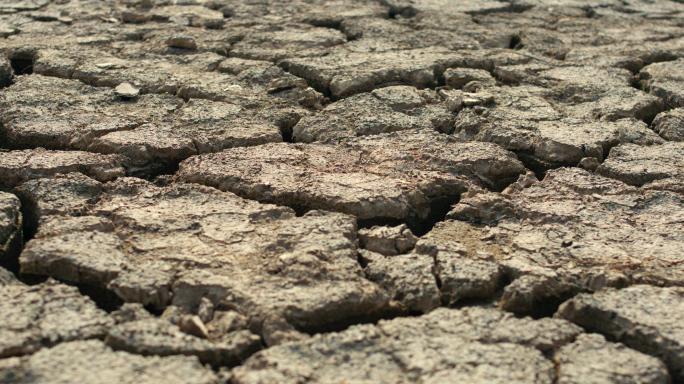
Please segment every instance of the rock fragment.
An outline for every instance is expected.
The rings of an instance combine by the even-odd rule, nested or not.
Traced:
[[[167,41],[167,46],[175,48],[180,48],[190,50],[197,50],[197,43],[193,38],[185,36],[179,35],[170,37]]]
[[[80,151],[55,151],[39,148],[31,150],[20,150],[0,152],[0,186],[6,189],[13,188],[26,181],[33,179],[48,177],[59,174],[78,172],[104,182],[112,180],[125,175],[124,169],[122,168],[123,158],[117,155],[107,155],[97,154]]]
[[[640,353],[621,344],[608,343],[603,336],[595,334],[583,334],[573,343],[562,347],[554,359],[559,365],[559,374],[558,383],[564,384],[589,382],[596,383],[615,383],[619,382],[665,384],[670,382],[669,374],[663,362],[653,357]]]
[[[641,82],[650,93],[663,99],[666,104],[671,108],[681,107],[684,106],[684,90],[681,86],[681,82],[684,78],[682,77],[681,72],[684,67],[684,60],[678,60],[652,64],[643,68],[639,74]]]
[[[684,141],[684,109],[680,108],[678,108],[661,113],[657,115],[653,122],[653,128],[660,136],[669,141],[675,141],[679,142]]]
[[[379,253],[388,256],[393,256],[398,254],[405,253],[410,250],[415,246],[417,239],[405,224],[395,227],[383,227],[375,226],[369,229],[363,229],[359,230],[359,238],[361,247],[370,251]]]
[[[440,305],[440,297],[434,270],[434,260],[431,256],[412,254],[387,257],[377,254],[369,256],[366,250],[362,257],[369,261],[364,271],[369,279],[377,283],[389,293],[394,299],[403,304],[411,311],[426,313]]]
[[[676,142],[671,142],[660,145],[643,147],[631,144],[624,144],[612,149],[609,157],[598,168],[596,173],[613,178],[634,186],[642,186],[647,189],[660,190],[667,190],[681,193],[684,192],[684,181],[682,181],[683,174],[681,166],[681,160],[684,155],[684,144]]]
[[[119,97],[131,99],[136,97],[140,94],[140,89],[129,83],[122,83],[114,89],[114,93]]]
[[[684,303],[681,288],[663,288],[645,285],[638,285],[618,290],[611,289],[593,294],[582,294],[563,304],[559,309],[556,316],[570,320],[586,328],[600,332],[623,343],[631,348],[659,358],[666,364],[674,381],[681,380],[684,375],[684,361],[680,346],[682,342],[681,316]]]
[[[447,85],[454,88],[461,88],[472,81],[476,81],[490,85],[495,85],[495,80],[489,72],[481,69],[459,68],[450,68],[445,71],[444,76]]]
[[[115,322],[90,299],[81,295],[76,288],[59,283],[53,280],[48,281],[35,286],[28,286],[15,284],[0,286],[0,315],[2,319],[0,327],[0,357],[19,356],[33,353],[43,347],[63,342],[104,337],[109,327]]]
[[[121,351],[113,351],[98,340],[63,343],[51,348],[42,350],[30,356],[3,360],[0,366],[0,378],[12,382],[20,382],[30,380],[37,384],[58,383],[73,384],[87,382],[110,384],[120,383],[129,381],[144,384],[180,384],[184,383],[215,384],[219,382],[215,373],[200,364],[196,357],[179,356],[163,357],[146,357]]]
[[[182,355],[198,357],[202,363],[207,363],[216,366],[234,366],[261,348],[260,338],[248,331],[239,331],[224,335],[220,341],[213,342],[189,335],[181,331],[179,327],[161,319],[142,319],[144,320],[133,321],[113,327],[106,336],[105,343],[114,350],[123,350],[128,352],[146,356],[156,355],[161,356]]]
[[[418,382],[433,383],[456,380],[460,382],[488,382],[492,381],[552,383],[554,375],[553,365],[541,352],[551,352],[572,341],[582,331],[569,323],[550,319],[535,321],[528,318],[518,319],[493,309],[471,308],[460,310],[439,309],[419,317],[382,321],[377,325],[358,325],[342,332],[315,336],[308,340],[276,346],[253,355],[241,366],[233,369],[234,381],[241,384],[268,381],[295,383],[305,379],[320,382],[334,381],[361,382],[366,383],[384,381],[408,383]]]

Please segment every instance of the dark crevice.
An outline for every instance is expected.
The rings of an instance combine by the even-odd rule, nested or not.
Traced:
[[[436,224],[445,220],[447,215],[451,211],[451,207],[460,201],[460,194],[458,195],[433,197],[430,202],[430,213],[427,218],[423,221],[419,230],[413,233],[417,236],[421,236],[431,231]]]
[[[435,260],[435,264],[433,266],[433,274],[435,278],[435,282],[438,289],[441,291],[443,284],[442,280],[436,270],[437,268],[437,264]],[[442,305],[444,305],[444,300],[442,300]]]
[[[35,201],[20,193],[16,196],[20,199],[21,205],[21,210],[23,218],[23,239],[24,243],[28,242],[34,238],[38,230],[39,224],[39,215],[37,211],[37,204]]]
[[[303,22],[313,26],[318,27],[333,29],[341,31],[341,27],[343,20],[340,18],[313,18],[309,19],[305,19]]]
[[[22,282],[27,285],[37,285],[43,283],[49,279],[51,277],[43,275],[22,274],[18,273],[19,274],[15,274],[19,279]]]
[[[535,175],[538,180],[543,180],[548,170],[556,169],[563,167],[573,167],[577,165],[573,163],[563,163],[551,162],[541,159],[533,154],[525,152],[518,151],[514,153],[527,169],[531,170]]]
[[[362,256],[360,252],[357,252],[357,260],[361,268],[366,268],[368,264],[368,263]]]
[[[293,129],[299,122],[303,116],[299,114],[293,114],[295,115],[290,115],[280,119],[279,126],[283,142],[290,143],[294,143],[293,134]]]
[[[13,52],[8,56],[10,63],[15,75],[25,75],[32,74],[33,72],[34,63],[37,58],[37,52],[31,49],[20,49]]]
[[[667,109],[659,109],[657,112],[648,114],[649,115],[640,116],[638,119],[642,121],[650,127],[658,114],[664,111],[669,110]]]
[[[359,229],[368,229],[374,226],[397,226],[406,223],[407,225],[412,231],[415,234],[414,228],[416,227],[416,223],[412,220],[407,220],[411,222],[410,224],[402,220],[398,219],[390,218],[377,217],[370,219],[362,219],[357,221],[357,225]]]
[[[430,199],[430,210],[427,218],[419,218],[414,214],[409,216],[404,219],[399,219],[383,217],[378,217],[370,219],[357,220],[357,227],[367,229],[375,226],[388,226],[392,227],[404,224],[411,230],[414,235],[418,236],[422,236],[429,232],[438,223],[445,220],[448,213],[451,209],[451,206],[458,203],[461,195],[453,195],[451,196],[438,196]]]
[[[141,167],[124,165],[126,175],[152,181],[161,176],[169,176],[174,175],[178,172],[180,163],[187,158],[181,158],[183,159],[169,160],[165,160],[157,159],[157,161]]]
[[[352,326],[362,324],[376,324],[381,320],[387,320],[400,317],[405,317],[412,314],[406,312],[403,306],[394,306],[388,305],[383,308],[371,311],[362,315],[354,316],[341,320],[325,324],[313,325],[306,325],[294,326],[298,331],[312,335],[321,333],[338,332],[343,331]]]
[[[25,243],[23,237],[23,215],[20,215],[18,219],[19,221],[16,226],[12,235],[10,235],[5,244],[0,244],[3,253],[0,253],[0,266],[6,269],[15,275],[18,275],[19,271],[19,257]]]
[[[578,293],[564,293],[557,296],[541,297],[534,301],[531,306],[531,309],[526,311],[512,311],[516,317],[531,317],[534,319],[538,319],[552,317],[557,311],[560,305],[574,297]]]
[[[92,300],[93,300],[98,307],[109,313],[119,309],[125,302],[113,292],[98,286],[86,284],[71,284],[68,282],[64,282],[64,283],[76,286],[81,294],[87,296]]]
[[[513,35],[509,44],[509,49],[514,49],[518,50],[523,48],[525,46],[523,42],[521,37],[517,35]]]
[[[673,107],[668,105],[661,97],[662,105],[651,108],[649,110],[643,111],[635,117],[650,126],[657,115],[662,112],[668,110],[673,109]],[[632,79],[630,85],[634,88],[645,93],[649,93],[645,84],[645,83],[640,80],[637,73]]]
[[[293,205],[288,205],[286,206],[294,210],[295,212],[296,217],[301,217],[303,216],[311,210],[310,208],[299,204],[291,204]],[[259,200],[259,202],[263,203],[267,203],[267,202]],[[248,198],[244,196],[243,196],[242,197],[246,199]]]
[[[4,124],[0,123],[0,152],[12,149],[10,141],[7,132],[7,130]]]
[[[418,10],[410,6],[402,8],[396,7],[391,7],[387,14],[390,19],[396,19],[411,18],[416,16],[419,12]]]
[[[466,299],[460,299],[456,302],[450,305],[444,304],[443,305],[453,309],[461,309],[469,307],[493,308],[497,308],[497,304],[494,300],[487,298],[488,299],[480,298],[470,298]]]
[[[281,125],[280,129],[282,137],[283,142],[291,143],[295,142],[293,140],[293,132],[292,127],[290,127],[286,125]]]
[[[33,73],[34,60],[30,59],[16,58],[18,59],[10,59],[10,62],[16,76],[17,75],[28,75]]]

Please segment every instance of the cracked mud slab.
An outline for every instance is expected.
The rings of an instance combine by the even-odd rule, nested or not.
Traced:
[[[628,184],[651,190],[662,190],[683,193],[684,189],[684,183],[682,179],[682,171],[680,159],[684,153],[684,146],[677,142],[670,142],[662,145],[644,147],[633,145],[624,145],[614,148],[604,163],[597,169],[597,173],[622,181]]]
[[[290,208],[265,205],[210,188],[187,184],[159,187],[138,179],[121,179],[102,186],[104,191],[86,211],[70,217],[70,211],[55,212],[58,216],[44,216],[35,238],[27,244],[20,259],[22,273],[51,276],[68,281],[106,287],[127,301],[163,308],[171,303],[195,312],[203,297],[224,308],[236,308],[250,319],[251,327],[263,334],[269,344],[291,331],[296,336],[293,326],[299,329],[323,328],[358,317],[378,316],[390,309],[389,298],[380,287],[363,278],[355,250],[356,229],[354,218],[342,214],[314,211],[298,218]],[[80,204],[77,195],[65,193],[61,205]],[[54,180],[81,185],[85,180],[73,178]],[[24,188],[27,194],[37,196],[37,191]]]
[[[511,81],[521,83],[516,86],[492,87],[480,87],[476,92],[442,91],[441,95],[452,108],[458,111],[453,131],[460,139],[492,142],[526,156],[531,156],[548,165],[567,165],[576,166],[582,158],[592,157],[602,161],[613,146],[620,143],[657,144],[664,142],[647,125],[635,119],[650,119],[663,110],[662,102],[658,97],[650,96],[629,86],[630,72],[625,70],[618,72],[593,68],[561,67],[539,71],[539,65],[499,67],[493,72]]]
[[[575,342],[561,348],[555,358],[559,365],[559,372],[558,383],[566,384],[573,383],[584,383],[588,381],[595,383],[613,383],[617,382],[638,383],[666,383],[670,382],[669,374],[664,363],[658,359],[635,351],[621,344],[607,342],[601,335],[593,334],[585,334],[579,336]]]
[[[214,152],[224,148],[255,145],[282,141],[281,126],[302,112],[284,110],[273,115],[257,111],[246,110],[242,105],[206,100],[190,100],[187,104],[178,98],[166,95],[144,94],[134,100],[127,100],[115,96],[115,92],[111,89],[90,87],[78,81],[39,76],[26,76],[6,91],[0,104],[0,109],[6,112],[3,116],[3,133],[12,147],[41,146],[54,149],[75,149],[98,153],[124,155],[121,160],[108,160],[126,167],[129,174],[140,174],[149,173],[148,168],[163,168],[197,153]],[[81,169],[60,169],[62,173]]]
[[[0,360],[0,382],[314,382],[461,382],[664,383],[681,381],[676,332],[678,289],[652,286],[681,286],[681,161],[684,40],[684,5],[671,0],[489,0],[480,2],[423,0],[186,0],[92,1],[0,0],[0,214],[0,289],[8,297],[3,341],[14,340]],[[515,318],[505,312],[546,318],[557,312],[598,336],[560,319]]]
[[[109,181],[125,175],[125,171],[121,165],[124,159],[120,156],[95,154],[79,151],[56,151],[37,148],[38,149],[6,151],[0,152],[0,188],[9,189],[18,186],[25,181],[47,177],[59,174],[78,172],[103,182]]]
[[[504,309],[526,313],[544,307],[543,302],[551,305],[552,301],[587,290],[599,290],[607,286],[621,287],[637,283],[664,285],[678,285],[682,278],[680,254],[681,236],[677,217],[682,211],[682,196],[672,192],[641,190],[612,179],[592,174],[578,168],[564,168],[547,172],[546,178],[541,182],[521,191],[501,194],[482,193],[462,199],[449,214],[450,218],[488,227],[473,227],[476,238],[472,242],[473,249],[491,253],[513,282],[505,288],[502,303]],[[433,230],[434,234],[427,234],[437,239],[453,234],[453,239],[458,241],[458,227],[448,221]]]
[[[681,308],[684,304],[681,287],[663,288],[644,285],[638,285],[620,290],[610,289],[590,295],[582,294],[563,304],[555,316],[570,320],[584,327],[600,332],[642,352],[652,355],[664,361],[675,380],[681,380],[684,375],[684,362],[681,350],[682,339],[681,316]]]
[[[214,384],[219,382],[216,373],[201,365],[195,357],[178,356],[166,357],[146,357],[121,351],[114,351],[105,346],[102,341],[97,340],[65,342],[49,349],[44,349],[32,355],[21,358],[11,358],[0,361],[0,379],[4,382],[25,382],[29,380],[34,383],[74,383],[85,382],[112,383],[132,382],[149,384],[164,383],[185,383]]]
[[[69,341],[98,338],[103,338],[114,322],[104,311],[98,308],[92,300],[80,294],[76,288],[59,283],[53,280],[34,286],[26,286],[22,284],[12,284],[0,286],[0,317],[2,325],[0,325],[0,357],[5,357],[27,355],[46,347]]]
[[[496,186],[514,178],[523,171],[523,166],[513,155],[494,145],[482,143],[462,143],[430,131],[413,132],[371,136],[341,142],[336,145],[317,144],[279,144],[229,150],[215,154],[190,158],[181,164],[179,175],[182,181],[202,183],[235,193],[246,198],[289,206],[298,209],[323,209],[355,215],[360,220],[381,219],[420,222],[430,216],[430,200],[442,198],[456,198],[472,186]]]
[[[548,356],[561,350],[561,373],[567,361],[568,373],[574,370],[572,350],[584,347],[586,352],[599,354],[611,349],[633,355],[640,366],[643,382],[651,383],[666,382],[669,378],[661,363],[645,355],[608,342],[590,344],[580,328],[563,321],[548,319],[534,321],[528,318],[518,319],[493,309],[473,308],[459,310],[439,309],[420,317],[382,321],[375,325],[359,325],[339,333],[313,336],[310,340],[277,346],[258,353],[233,370],[233,380],[237,383],[257,383],[272,382],[295,383],[305,379],[320,382],[339,381],[365,383],[383,381],[401,383],[476,382],[519,382],[554,383],[555,368]],[[612,382],[609,372],[614,371],[613,362],[609,359],[595,362],[598,370],[607,372],[608,380],[595,382]],[[580,341],[571,345],[578,335]],[[619,372],[611,378],[620,379]]]

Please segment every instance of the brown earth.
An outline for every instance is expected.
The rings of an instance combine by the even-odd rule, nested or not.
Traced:
[[[19,383],[570,383],[676,383],[684,381],[684,9],[682,2],[663,0],[0,0],[0,384]]]

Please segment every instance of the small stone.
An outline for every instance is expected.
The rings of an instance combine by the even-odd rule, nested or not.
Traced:
[[[187,315],[187,312],[178,306],[170,305],[163,312],[161,316],[162,319],[166,320],[172,324],[179,325],[183,316]]]
[[[198,315],[202,321],[205,324],[212,320],[214,313],[214,306],[213,302],[209,299],[204,297],[200,301],[198,311]]]
[[[359,230],[359,238],[361,246],[366,249],[375,252],[388,256],[400,254],[410,250],[414,247],[418,239],[413,234],[405,224],[396,227],[382,226],[374,226],[370,229],[363,229]]]
[[[585,157],[579,162],[578,166],[591,172],[594,172],[600,165],[600,163],[596,158],[592,157]]]
[[[228,311],[215,311],[213,318],[207,325],[210,334],[217,334],[221,335],[230,333],[239,330],[247,328],[248,322],[248,318],[236,311],[230,310]]]
[[[451,87],[460,88],[469,83],[475,81],[493,85],[495,84],[495,80],[488,71],[480,69],[458,68],[451,69],[447,69],[444,74],[446,84]]]
[[[136,98],[140,93],[140,89],[129,83],[122,83],[116,87],[114,91],[116,95],[122,98]]]
[[[206,339],[208,338],[208,331],[202,320],[199,316],[195,315],[184,315],[181,319],[179,325],[182,331],[188,334],[198,337]]]
[[[142,23],[150,20],[151,16],[147,14],[127,11],[121,13],[121,21],[125,23]]]
[[[513,193],[517,191],[521,191],[526,188],[528,188],[533,185],[539,182],[534,173],[528,170],[525,175],[521,175],[516,182],[507,187],[502,193],[507,194]],[[596,159],[590,158],[594,160]]]
[[[178,36],[174,36],[168,39],[166,43],[169,47],[186,49],[191,50],[197,50],[197,44],[194,38],[180,35]]]

